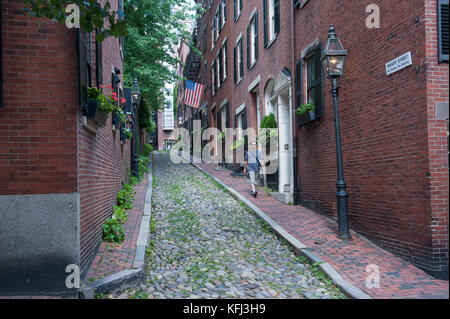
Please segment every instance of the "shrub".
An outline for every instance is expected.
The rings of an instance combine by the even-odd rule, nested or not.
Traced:
[[[148,157],[152,153],[153,149],[152,145],[150,144],[145,144],[143,148],[143,152],[144,156]]]
[[[102,226],[103,232],[102,236],[103,240],[110,242],[121,242],[125,239],[125,235],[123,226],[116,220],[111,218],[106,220],[104,224]]]
[[[141,156],[143,155],[139,156],[138,168],[139,174],[139,181],[142,180],[142,177],[149,172],[148,166],[148,162],[149,160],[147,156]]]
[[[275,119],[275,117],[273,113],[269,113],[271,114],[264,116],[261,122],[260,127],[261,128],[277,128],[277,123]]]
[[[122,207],[124,209],[133,209],[132,204],[134,197],[134,191],[133,186],[129,184],[125,184],[123,189],[119,192],[117,196],[117,200],[118,206]]]
[[[113,211],[114,211],[113,215],[113,219],[117,220],[118,222],[122,224],[126,222],[127,220],[127,213],[125,209],[121,207],[117,206],[113,206]]]

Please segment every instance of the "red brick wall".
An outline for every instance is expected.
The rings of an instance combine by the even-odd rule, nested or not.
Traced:
[[[101,240],[102,232],[102,225],[105,219],[110,217],[112,213],[112,206],[116,204],[117,194],[122,187],[122,182],[127,182],[127,173],[130,169],[130,140],[121,145],[119,128],[112,130],[112,121],[110,116],[105,127],[100,127],[97,134],[92,133],[83,126],[83,116],[79,112],[78,121],[78,131],[79,135],[78,146],[78,187],[80,194],[80,256],[82,269],[86,268],[92,259]],[[123,80],[123,62],[120,55],[118,39],[111,37],[102,41],[102,52],[103,86],[111,85],[111,75],[113,67],[121,69],[120,79]],[[118,0],[110,1],[112,8],[117,8]],[[95,62],[95,46],[93,44],[92,61]],[[111,93],[109,87],[103,92],[108,95]],[[93,73],[94,77],[92,83],[96,83],[94,69]]]
[[[425,0],[425,5],[426,55],[427,77],[428,139],[429,169],[430,175],[429,180],[430,186],[431,208],[431,226],[433,246],[433,262],[436,266],[436,271],[448,271],[449,215],[449,182],[448,159],[447,128],[447,120],[436,117],[436,103],[446,103],[448,109],[449,99],[449,62],[438,64],[438,57],[437,8],[437,0]]]
[[[5,195],[28,194],[75,193],[77,189],[77,168],[76,164],[77,140],[76,124],[78,111],[76,86],[78,81],[77,70],[76,31],[67,29],[63,26],[41,18],[41,25],[38,29],[38,21],[25,15],[22,1],[2,1],[3,15],[2,19],[4,107],[0,109],[0,194]]]
[[[424,1],[377,1],[381,11],[381,29],[368,29],[365,25],[365,8],[371,1],[353,1],[339,2],[311,1],[303,8],[296,11],[295,22],[296,60],[300,59],[300,52],[317,38],[325,45],[330,22],[335,25],[337,33],[348,52],[346,73],[342,80],[339,103],[345,179],[348,184],[350,221],[352,228],[369,237],[385,248],[427,270],[436,270],[432,263],[432,248],[437,239],[447,239],[448,229],[443,223],[448,221],[448,203],[441,198],[448,197],[448,164],[444,158],[444,127],[442,123],[437,126],[429,120],[432,112],[427,90],[432,80],[427,79],[430,73],[425,48],[425,23],[431,23],[425,14]],[[335,217],[337,213],[335,192],[337,180],[333,107],[330,91],[330,83],[326,79],[324,90],[324,115],[322,119],[299,129],[298,136],[300,195],[303,200],[317,201],[319,211]],[[412,53],[413,66],[386,77],[385,63],[409,51]],[[448,80],[441,83],[441,94],[448,93]],[[431,152],[437,152],[436,164],[430,154],[430,145],[437,146]],[[430,72],[435,77],[448,71],[448,65],[441,68],[441,73]],[[429,180],[431,158],[431,165],[436,167],[436,174]],[[428,138],[431,131],[437,138],[431,142]],[[435,191],[436,195],[430,194],[430,184]],[[433,234],[430,226],[435,223],[436,229]],[[431,221],[439,215],[440,221]],[[438,208],[433,214],[432,206]],[[442,242],[439,247],[446,250]]]
[[[80,193],[80,229],[81,264],[83,271],[92,259],[101,238],[101,226],[104,220],[112,214],[112,207],[116,202],[116,196],[127,176],[126,170],[130,168],[130,141],[121,146],[118,128],[113,132],[111,120],[95,134],[87,130],[83,125],[83,115],[79,112],[78,93],[77,31],[68,29],[57,23],[42,19],[40,29],[36,19],[27,17],[23,10],[23,3],[15,1],[3,1],[2,35],[3,39],[3,61],[4,105],[0,113],[0,195],[31,194]],[[108,38],[103,43],[103,82],[105,86],[110,84],[112,67],[123,69],[118,39]],[[117,7],[118,0],[110,1],[113,8]],[[95,62],[95,46],[93,44],[92,61]],[[92,73],[95,78],[95,68]]]
[[[211,100],[210,90],[206,92],[205,96],[209,106],[216,102],[216,114],[222,102],[227,98],[229,103],[230,117],[230,126],[234,128],[234,118],[236,109],[245,103],[247,111],[247,119],[248,127],[257,127],[257,110],[255,94],[249,94],[248,86],[260,75],[259,89],[261,117],[262,119],[264,111],[264,92],[267,84],[270,79],[275,81],[280,72],[286,67],[293,72],[291,66],[290,25],[291,3],[281,1],[280,10],[280,32],[275,41],[268,49],[264,48],[263,4],[261,0],[245,0],[243,4],[243,8],[239,18],[235,23],[234,18],[233,1],[227,1],[227,20],[215,45],[213,52],[211,52],[211,23],[220,2],[215,0],[211,10],[207,10],[200,23],[199,39],[202,40],[202,29],[205,22],[207,27],[207,50],[204,56],[207,60],[208,72],[208,85],[211,85],[211,64],[226,37],[228,49],[228,76]],[[247,67],[247,28],[250,22],[250,18],[255,8],[257,9],[258,19],[259,57],[250,71]],[[233,51],[240,33],[242,33],[244,65],[244,72],[242,80],[237,86],[234,82],[234,76]],[[216,119],[211,117],[209,122],[216,126]],[[203,75],[203,63],[198,75]]]

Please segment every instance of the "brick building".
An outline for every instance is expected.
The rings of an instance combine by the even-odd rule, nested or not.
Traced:
[[[301,204],[333,218],[337,216],[336,193],[337,176],[333,104],[330,81],[324,76],[320,59],[327,40],[329,25],[333,24],[348,54],[340,91],[340,116],[345,178],[348,185],[350,227],[376,243],[437,277],[448,278],[448,0],[420,0],[395,2],[379,1],[374,11],[371,1],[280,0],[198,0],[206,9],[193,31],[193,40],[203,55],[201,59],[190,51],[184,72],[186,78],[209,85],[202,104],[198,110],[179,104],[178,116],[183,118],[183,126],[192,131],[192,119],[202,119],[202,126],[222,128],[259,128],[263,116],[274,113],[279,129],[279,156],[273,196],[287,203]],[[386,74],[386,63],[408,52],[412,53],[412,65],[390,75]],[[297,106],[310,101],[316,105],[313,118],[298,117],[295,112]],[[367,22],[377,10],[380,14],[380,28],[369,28]],[[220,148],[225,147],[217,141],[215,152]]]
[[[123,40],[110,37],[98,44],[93,35],[43,19],[39,27],[37,19],[26,16],[23,1],[6,0],[0,4],[2,14],[1,33],[2,81],[3,88],[0,112],[0,283],[0,293],[19,294],[41,293],[77,295],[76,289],[66,289],[66,265],[75,264],[80,266],[82,278],[88,269],[101,241],[103,221],[111,216],[117,193],[126,181],[130,167],[130,146],[133,141],[127,141],[122,132],[122,126],[109,117],[104,126],[93,119],[87,119],[83,110],[87,104],[86,87],[105,85],[111,85],[122,97]],[[123,5],[121,0],[112,0],[111,5],[114,10]],[[105,94],[111,94],[110,90],[106,87]]]

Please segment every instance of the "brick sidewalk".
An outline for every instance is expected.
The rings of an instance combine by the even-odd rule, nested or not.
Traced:
[[[141,221],[144,210],[145,198],[148,182],[148,174],[144,174],[144,177],[139,185],[135,187],[136,194],[133,204],[133,209],[128,211],[128,217],[126,222],[123,226],[125,231],[125,240],[121,243],[102,242],[86,276],[84,282],[88,284],[108,276],[124,270],[131,269],[134,261],[137,238],[138,238]]]
[[[219,166],[202,163],[195,163],[200,167],[238,192],[251,201],[273,220],[303,243],[322,259],[332,265],[341,276],[374,298],[390,299],[419,298],[449,298],[449,281],[437,280],[405,261],[384,250],[353,232],[351,241],[344,241],[337,238],[337,224],[332,220],[301,206],[291,206],[283,204],[268,196],[262,187],[258,187],[258,198],[253,198],[249,193],[250,187],[242,177],[236,178],[230,176],[231,170],[214,170]],[[365,281],[368,274],[365,270],[368,264],[376,264],[380,270],[380,288],[369,289],[365,287]]]

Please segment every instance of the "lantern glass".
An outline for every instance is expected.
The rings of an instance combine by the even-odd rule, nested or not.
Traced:
[[[344,72],[345,60],[345,56],[325,56],[323,62],[323,64],[324,68],[327,73],[328,77],[338,77],[342,76]]]

